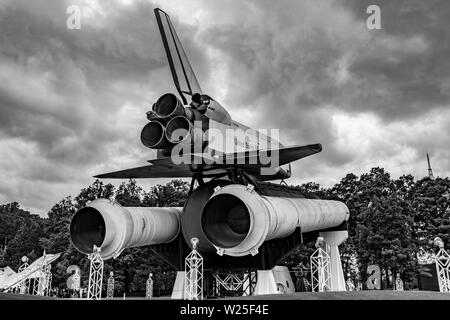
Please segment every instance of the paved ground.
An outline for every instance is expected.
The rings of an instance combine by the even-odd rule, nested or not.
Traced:
[[[292,294],[278,295],[267,295],[244,297],[239,297],[240,300],[450,300],[450,293],[444,293],[428,291],[405,291],[401,292],[397,291],[377,291],[361,291],[339,292],[324,292],[320,293],[302,292]]]
[[[316,293],[306,292],[282,295],[265,295],[245,297],[239,297],[233,299],[246,300],[450,300],[450,293],[445,293],[426,291],[405,291],[401,292],[395,291],[353,291],[351,292],[330,292]],[[0,293],[0,300],[57,300],[55,298],[16,294]],[[160,298],[155,298],[152,300],[169,300],[171,297],[162,297]],[[149,300],[144,298],[126,298],[126,300]],[[121,300],[124,298],[115,298],[115,300]],[[232,299],[230,297],[224,300]]]
[[[28,295],[9,293],[1,293],[0,291],[0,300],[55,300],[55,298],[38,296],[32,295]]]

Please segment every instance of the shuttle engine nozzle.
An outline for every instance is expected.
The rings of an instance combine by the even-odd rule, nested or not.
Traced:
[[[96,199],[83,208],[76,212],[70,224],[70,238],[72,243],[77,250],[85,254],[89,254],[93,252],[93,244],[101,248],[101,255],[103,259],[108,259],[116,257],[126,248],[143,246],[170,242],[176,238],[180,230],[180,216],[183,208],[167,207],[123,207],[119,204],[106,199]]]
[[[159,118],[170,118],[181,115],[185,117],[185,110],[183,104],[173,93],[168,93],[161,96],[153,106],[153,110]]]
[[[147,113],[147,118],[151,121],[145,125],[141,132],[141,141],[146,147],[154,149],[171,149],[174,145],[183,141],[187,143],[191,143],[194,130],[193,129],[193,125],[186,117],[186,113],[182,103],[174,94],[168,93],[161,96],[153,106],[153,110]]]
[[[171,119],[167,124],[165,133],[166,135],[166,139],[171,143],[175,144],[182,143],[187,144],[191,144],[202,139],[203,131],[199,128],[195,128],[189,119],[184,116],[178,116]]]
[[[141,141],[146,147],[154,149],[167,149],[171,148],[174,144],[167,140],[165,132],[166,128],[164,124],[166,122],[161,119],[151,121],[145,125],[141,132]]]
[[[232,256],[244,256],[250,254],[254,255],[258,253],[258,249],[265,241],[288,236],[299,226],[302,233],[335,227],[348,220],[349,211],[346,205],[340,201],[299,198],[274,197],[260,195],[250,187],[237,184],[230,184],[216,191],[206,204],[202,213],[202,229],[207,238],[221,254]]]

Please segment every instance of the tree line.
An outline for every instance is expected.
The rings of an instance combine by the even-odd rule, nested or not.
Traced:
[[[340,246],[341,256],[345,276],[365,283],[367,276],[366,271],[368,266],[374,264],[379,266],[384,276],[383,288],[393,287],[388,276],[399,273],[404,281],[411,281],[416,276],[423,272],[417,258],[417,254],[421,249],[430,252],[434,250],[432,241],[437,236],[441,237],[445,244],[450,244],[450,178],[430,179],[428,176],[416,181],[412,175],[405,175],[393,180],[389,173],[378,167],[358,176],[350,172],[341,181],[330,188],[325,188],[314,182],[309,182],[295,187],[307,193],[314,194],[320,198],[343,201],[348,206],[350,213],[348,224],[349,237],[345,243]],[[68,196],[57,203],[49,210],[47,219],[23,210],[17,202],[0,205],[0,244],[7,243],[7,249],[0,252],[0,267],[9,266],[15,270],[19,267],[21,257],[26,255],[32,261],[42,255],[44,250],[49,253],[62,253],[61,257],[53,264],[53,286],[64,288],[69,274],[65,273],[69,265],[78,265],[81,269],[82,286],[86,287],[88,282],[89,260],[72,246],[69,239],[69,227],[71,219],[77,210],[85,206],[87,202],[99,198],[113,199],[124,206],[183,206],[189,191],[189,183],[181,180],[173,180],[164,185],[156,185],[146,192],[133,180],[121,183],[119,187],[96,180],[90,186],[83,188],[76,197]],[[120,292],[144,292],[146,279],[151,271],[153,274],[155,290],[167,293],[172,289],[175,272],[148,247],[126,249],[117,259],[108,260],[105,264],[105,280],[110,271],[114,271],[116,290]],[[300,245],[282,264],[293,267],[301,262],[305,266],[309,266],[309,257],[314,250],[314,243]]]

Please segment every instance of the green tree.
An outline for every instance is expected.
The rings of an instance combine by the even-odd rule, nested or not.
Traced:
[[[436,237],[441,237],[445,244],[450,245],[450,178],[441,178],[431,179],[426,177],[418,180],[411,190],[411,194],[412,206],[416,212],[415,219],[415,227],[416,237],[421,247],[429,251],[434,249],[432,241]]]
[[[410,202],[415,179],[410,175],[405,175],[396,180],[392,180],[389,173],[382,168],[376,167],[358,177],[353,174],[348,174],[337,184],[329,190],[330,198],[335,198],[345,202],[351,214],[347,223],[349,237],[340,247],[341,256],[343,264],[344,275],[350,274],[353,279],[358,278],[364,282],[367,276],[366,271],[369,264],[378,264],[388,281],[387,275],[398,271],[404,273],[406,277],[410,277],[417,269],[413,252],[417,251],[416,243],[413,239],[414,233],[414,220],[415,211]],[[400,268],[396,254],[405,255],[406,268]],[[402,232],[398,240],[392,238],[397,232]],[[394,247],[386,247],[385,243],[389,243],[392,239]],[[405,229],[398,228],[398,224],[402,225]],[[357,261],[357,268],[353,265]]]
[[[143,203],[147,206],[168,207],[176,207],[183,206],[187,199],[190,186],[188,182],[178,179],[171,181],[165,185],[158,185],[151,188],[151,190],[144,195]]]
[[[14,202],[6,204],[0,205],[0,246],[7,246],[14,237],[20,227],[21,222],[25,217],[28,214],[22,210],[17,202]],[[0,266],[5,268],[6,264],[4,258],[6,253],[4,250],[0,250]]]
[[[299,185],[295,186],[295,188],[306,194],[308,196],[314,198],[325,198],[327,194],[327,189],[321,187],[320,184],[313,182],[308,182],[301,185]]]
[[[119,187],[119,188],[115,194],[115,200],[123,206],[142,206],[141,198],[143,197],[143,191],[142,187],[138,186],[134,179],[130,179],[127,183],[123,182]]]
[[[4,258],[4,264],[9,266],[15,270],[18,268],[21,263],[21,256],[27,256],[32,261],[39,257],[43,252],[42,248],[39,244],[39,238],[43,236],[44,233],[43,228],[45,220],[36,215],[29,215],[27,218],[21,219],[20,226],[12,239],[9,243]]]
[[[60,257],[57,261],[52,271],[53,275],[52,281],[54,286],[58,286],[63,283],[67,277],[66,270],[70,262],[69,260],[73,260],[74,256],[68,256],[69,251],[72,254],[69,249],[71,247],[69,230],[70,222],[77,209],[76,204],[70,196],[68,196],[57,203],[52,207],[48,213],[48,219],[44,231],[45,236],[41,237],[39,240],[42,247],[49,253],[61,253]]]
[[[416,259],[417,245],[412,237],[414,224],[414,220],[410,203],[395,196],[391,196],[387,198],[373,198],[372,204],[365,210],[361,214],[361,223],[357,225],[358,237],[358,242],[356,248],[359,264],[365,267],[371,264],[377,264],[384,273],[386,281],[386,287],[390,286],[388,279],[390,275],[395,275],[399,272],[404,280],[411,280],[413,275],[417,274],[418,267]]]
[[[97,178],[93,184],[87,187],[82,189],[79,194],[75,198],[75,204],[78,209],[85,207],[87,202],[96,199],[100,198],[111,199],[114,197],[114,186],[111,184],[105,184]]]

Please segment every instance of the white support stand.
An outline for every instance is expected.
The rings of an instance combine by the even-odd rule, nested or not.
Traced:
[[[203,259],[201,255],[197,252],[196,247],[198,242],[198,238],[191,238],[192,248],[192,252],[186,257],[185,262],[185,273],[186,271],[185,281],[184,300],[203,300]]]
[[[435,260],[438,278],[440,292],[450,292],[450,256],[444,248],[444,244],[440,237],[436,237],[434,240],[434,244],[439,247],[439,250],[435,257]]]
[[[330,257],[326,251],[329,250],[323,250],[321,246],[327,246],[322,237],[318,237],[316,243],[316,251],[312,254],[310,258],[311,270],[311,283],[313,292],[322,292],[331,290],[331,272],[330,267],[331,263],[330,261]]]
[[[39,276],[34,279],[33,291],[33,295],[38,295],[43,296],[45,292],[47,283],[47,277],[46,273],[47,271],[46,266],[44,262],[46,259],[46,254],[45,249],[43,255],[43,259],[39,266],[39,270],[37,271],[38,275]]]
[[[401,278],[400,279],[400,275],[401,274],[397,273],[395,283],[395,290],[398,291],[404,291],[404,284]]]
[[[101,248],[94,245],[94,250],[92,254],[88,255],[88,259],[91,261],[90,266],[89,282],[88,287],[87,299],[96,300],[100,300],[101,298],[102,287],[103,277],[103,272],[104,262],[100,255]]]
[[[45,278],[41,276],[39,276],[35,278],[34,277],[33,288],[32,294],[35,295],[43,295],[43,289],[42,291],[44,280],[45,282]],[[42,270],[40,270],[39,273],[42,273]]]
[[[50,294],[52,282],[51,264],[48,264],[45,268],[45,277],[44,294],[45,296],[49,296]]]
[[[249,271],[234,273],[214,273],[213,275],[215,282],[215,293],[218,297],[221,293],[221,289],[225,290],[229,293],[234,295],[242,293],[243,296],[250,296],[255,292],[255,288],[257,283],[257,275],[256,271],[247,270]]]
[[[257,279],[256,286],[254,291],[254,295],[281,294],[286,294],[295,293],[295,287],[290,274],[289,269],[285,266],[275,266],[270,270],[257,270]]]
[[[171,299],[177,299],[181,300],[185,298],[185,286],[186,272],[184,271],[177,271],[175,281],[172,292]]]
[[[327,232],[320,232],[318,236],[323,237],[325,243],[327,244],[326,249],[328,254],[330,258],[331,286],[331,291],[346,291],[346,287],[345,280],[343,272],[341,260],[339,251],[338,246],[345,241],[348,237],[348,231],[329,231]]]
[[[254,293],[255,296],[260,295],[274,294],[278,294],[280,293],[277,287],[277,283],[273,270],[257,270],[257,281]]]
[[[23,277],[18,287],[19,289],[19,293],[22,294],[28,294],[29,292],[30,280],[22,276]],[[23,262],[21,266],[18,269],[18,273],[20,273],[26,270],[29,266],[28,261],[30,260],[25,256],[24,255],[21,259],[22,263]]]
[[[112,299],[114,296],[114,282],[115,284],[114,275],[112,271],[111,271],[108,279],[107,286],[107,299]]]
[[[149,277],[146,282],[146,298],[152,298],[153,296],[153,284],[152,273],[149,273]]]
[[[246,281],[246,279],[245,275],[240,276],[239,274],[235,274],[231,273],[225,275],[217,273],[213,274],[214,280],[215,278],[217,288],[221,287],[228,291],[237,291],[243,288]]]

